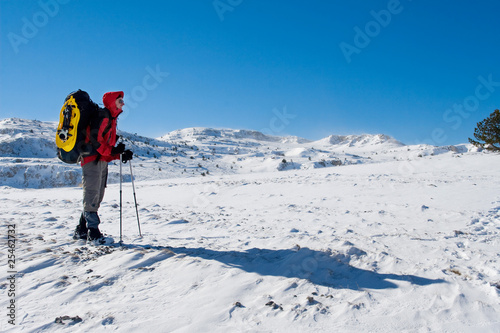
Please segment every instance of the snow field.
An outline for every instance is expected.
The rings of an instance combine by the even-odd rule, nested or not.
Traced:
[[[496,332],[500,330],[498,318],[500,270],[498,247],[500,199],[497,155],[469,154],[459,158],[448,155],[430,156],[411,162],[412,172],[401,172],[404,161],[343,166],[336,168],[198,178],[137,181],[136,188],[143,238],[139,239],[130,183],[124,184],[124,246],[90,246],[81,241],[75,242],[69,239],[81,213],[81,188],[33,189],[1,188],[0,211],[5,224],[16,224],[18,265],[17,326],[13,328],[3,320],[1,330],[30,332],[59,331],[195,332],[218,331],[271,332],[337,331],[342,332]],[[103,232],[119,239],[119,186],[113,183],[108,188],[100,213]],[[80,317],[81,322],[66,320],[63,325],[54,322],[61,316]],[[6,262],[7,243],[1,242],[1,261]],[[0,293],[6,293],[5,278],[0,281]]]

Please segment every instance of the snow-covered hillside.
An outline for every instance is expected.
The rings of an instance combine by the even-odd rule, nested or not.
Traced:
[[[134,174],[137,180],[144,180],[229,175],[262,172],[314,169],[334,166],[385,162],[391,160],[413,161],[424,156],[443,154],[455,155],[469,152],[470,145],[442,147],[423,145],[407,146],[386,135],[332,136],[316,141],[295,137],[281,137],[266,135],[258,131],[202,128],[188,128],[171,132],[157,139],[144,137],[132,133],[121,132],[127,147],[135,152],[133,163],[136,170]],[[0,184],[20,188],[42,188],[80,185],[81,177],[80,166],[64,164],[56,158],[55,135],[56,123],[10,118],[0,121]],[[119,174],[113,170],[110,174],[110,183],[118,182]]]

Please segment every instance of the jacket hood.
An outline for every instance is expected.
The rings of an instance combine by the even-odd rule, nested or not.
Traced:
[[[122,99],[124,95],[123,91],[117,91],[115,92],[108,92],[103,95],[103,101],[104,105],[111,113],[112,117],[116,118],[121,112],[122,114],[122,110],[118,109],[116,106],[115,102],[117,98],[122,97]]]

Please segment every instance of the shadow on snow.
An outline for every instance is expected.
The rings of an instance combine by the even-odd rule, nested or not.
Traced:
[[[314,284],[340,289],[362,290],[367,289],[376,289],[399,288],[396,284],[389,280],[404,281],[416,285],[423,286],[446,282],[442,279],[429,279],[413,275],[383,274],[368,270],[357,268],[348,263],[353,256],[337,253],[317,251],[306,248],[295,250],[286,249],[280,250],[273,250],[253,248],[243,252],[233,251],[218,251],[201,248],[168,248],[177,254],[184,254],[189,256],[218,261],[230,267],[238,268],[244,271],[266,276],[272,276],[305,279]]]

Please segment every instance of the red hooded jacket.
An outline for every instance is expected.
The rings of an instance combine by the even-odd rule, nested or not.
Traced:
[[[117,134],[117,118],[122,112],[122,110],[116,107],[116,99],[125,95],[121,90],[116,92],[108,92],[104,94],[103,101],[105,108],[99,111],[99,118],[96,124],[92,126],[93,129],[88,128],[87,135],[93,146],[93,152],[88,156],[83,157],[81,164],[82,166],[97,159],[109,162],[120,158],[120,155],[111,153],[112,148],[116,145]]]

